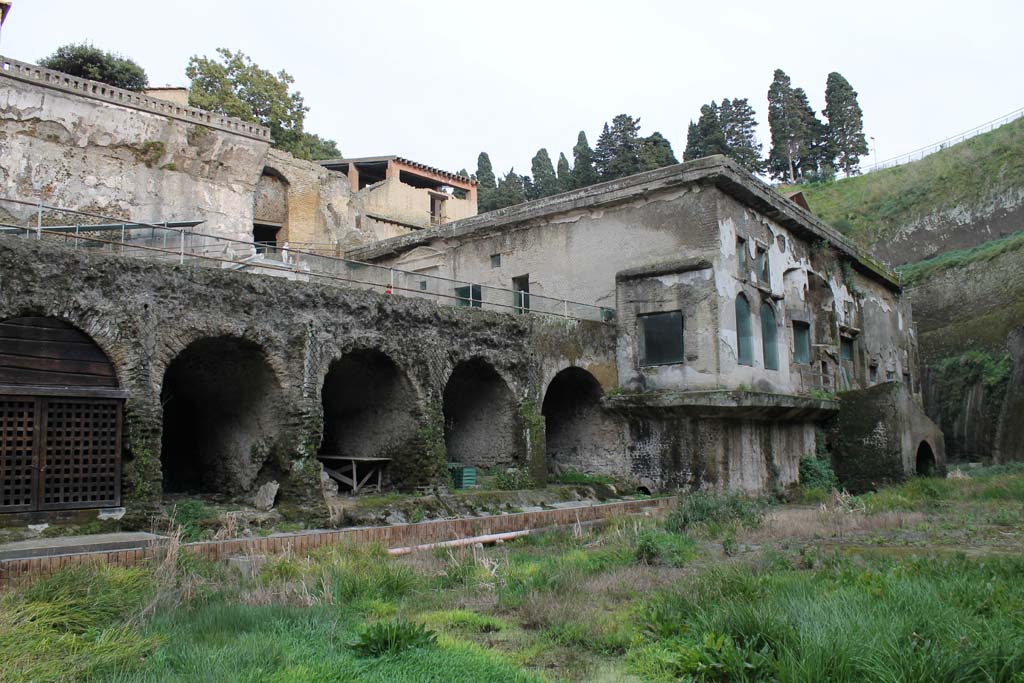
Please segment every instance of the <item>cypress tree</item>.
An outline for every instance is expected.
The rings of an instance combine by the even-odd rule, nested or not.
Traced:
[[[721,124],[728,156],[738,162],[750,172],[756,174],[764,171],[764,163],[761,157],[762,145],[757,141],[755,112],[746,98],[731,100],[723,99],[719,111]]]
[[[768,92],[769,112],[768,118],[771,131],[771,149],[769,154],[768,167],[773,177],[793,183],[819,173],[826,154],[825,126],[818,120],[810,106],[805,92],[800,88],[793,88],[790,79],[781,69],[777,69]]]
[[[567,159],[564,153],[560,153],[557,165],[557,177],[559,192],[566,192],[574,189],[574,178]]]
[[[522,184],[525,198],[527,201],[531,201],[540,198],[536,188],[530,176],[524,174],[520,177]]]
[[[478,184],[478,211],[482,213],[496,209],[495,200],[495,195],[497,186],[494,172],[489,156],[486,152],[481,152],[478,157],[476,177]]]
[[[727,154],[728,150],[721,122],[719,108],[713,100],[711,103],[701,107],[701,114],[696,125],[699,139],[701,141],[700,156],[707,156],[719,154]]]
[[[687,140],[683,155],[684,161],[687,161],[699,158],[702,156],[701,152],[703,144],[697,124],[691,119],[688,127]]]
[[[513,167],[498,183],[494,196],[495,209],[499,209],[504,208],[522,203],[526,201],[526,195],[523,181],[523,177],[516,174]]]
[[[540,148],[532,160],[532,167],[534,191],[537,198],[547,197],[559,193],[559,183],[550,157],[546,148]]]
[[[829,160],[837,162],[839,168],[848,176],[858,172],[859,159],[868,153],[868,148],[863,131],[863,114],[857,99],[858,94],[844,77],[837,72],[831,72],[827,78],[825,97],[826,106],[822,112],[828,120],[827,128]]]
[[[611,180],[631,175],[640,171],[640,162],[639,158],[640,144],[639,130],[640,120],[625,114],[620,114],[613,119],[611,125],[605,124],[594,153],[595,168],[601,180]]]
[[[587,187],[598,182],[598,176],[594,164],[594,152],[590,147],[584,131],[580,131],[577,142],[573,149],[574,161],[572,171],[573,188]]]
[[[661,133],[656,131],[649,136],[642,139],[639,154],[639,163],[641,171],[649,170],[677,164],[678,162],[674,154],[670,143]]]

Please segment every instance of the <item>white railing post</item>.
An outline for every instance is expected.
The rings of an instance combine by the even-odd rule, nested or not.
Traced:
[[[122,222],[121,229],[121,254],[123,255],[125,252],[125,241],[126,225]]]
[[[183,265],[184,261],[185,241],[185,231],[183,228],[180,232],[180,240],[179,265]]]
[[[568,319],[568,301],[564,299],[563,300],[563,316]]]
[[[37,206],[37,223],[36,230],[37,240],[41,240],[42,216],[42,200],[40,199]]]
[[[79,233],[79,229],[80,225],[76,224],[75,229],[75,250],[79,249],[78,248],[79,243],[80,239]]]

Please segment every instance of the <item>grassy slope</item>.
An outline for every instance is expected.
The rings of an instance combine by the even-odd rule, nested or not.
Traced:
[[[0,681],[65,681],[245,681],[258,682],[397,681],[707,681],[1018,681],[1024,674],[1024,556],[1017,540],[1024,531],[1024,468],[1007,466],[959,479],[919,479],[877,493],[834,501],[824,508],[777,507],[766,525],[758,503],[693,494],[664,522],[624,518],[602,531],[554,532],[480,552],[469,549],[390,560],[373,549],[340,547],[317,550],[310,558],[281,557],[264,567],[258,581],[246,581],[183,555],[158,570],[93,569],[62,573],[0,600]],[[360,657],[348,646],[366,624],[398,615],[437,630],[438,644],[376,658]]]
[[[993,131],[975,137],[915,162],[825,184],[814,184],[800,187],[813,211],[828,223],[864,245],[892,236],[899,227],[929,214],[961,205],[977,205],[1011,188],[1024,186],[1024,119],[1018,119]]]
[[[970,263],[981,261],[987,261],[1009,252],[1024,248],[1024,230],[1005,237],[994,240],[966,249],[948,251],[937,256],[910,264],[898,266],[896,270],[901,274],[904,284],[913,285],[928,279],[936,274],[952,268],[961,267]]]

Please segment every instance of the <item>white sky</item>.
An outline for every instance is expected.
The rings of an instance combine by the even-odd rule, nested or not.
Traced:
[[[1024,57],[1021,48],[1024,2],[996,0],[772,3],[737,0],[694,3],[644,0],[576,2],[517,0],[503,2],[255,0],[16,0],[0,37],[0,54],[33,63],[64,43],[85,41],[132,58],[146,69],[152,85],[188,85],[184,72],[190,55],[213,55],[217,46],[243,50],[265,69],[290,71],[309,108],[306,130],[335,139],[346,156],[397,154],[453,171],[475,168],[477,153],[487,150],[499,175],[512,167],[527,174],[534,151],[546,146],[555,161],[560,150],[569,157],[579,129],[585,130],[593,147],[603,123],[621,112],[641,117],[643,134],[661,130],[681,158],[688,124],[704,102],[747,96],[759,115],[759,135],[767,150],[766,95],[775,67],[784,69],[820,112],[827,73],[839,70],[857,90],[865,116],[865,133],[876,138],[879,161],[923,146],[1024,106]]]

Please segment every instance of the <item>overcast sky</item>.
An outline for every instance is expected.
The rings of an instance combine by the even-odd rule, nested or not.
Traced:
[[[621,112],[641,117],[643,134],[660,130],[681,158],[689,122],[707,101],[747,96],[760,118],[759,135],[767,153],[766,95],[775,67],[784,69],[820,111],[827,73],[840,71],[856,89],[865,115],[865,134],[876,137],[878,160],[924,146],[1024,106],[1023,1],[971,1],[765,3],[739,1],[692,2],[515,0],[510,2],[251,0],[16,0],[0,35],[0,54],[33,63],[64,43],[85,41],[132,58],[145,67],[152,85],[188,85],[184,70],[191,55],[212,55],[218,46],[243,50],[265,69],[290,71],[309,108],[306,129],[336,140],[345,156],[395,154],[454,171],[475,168],[477,153],[488,150],[497,171],[529,172],[530,160],[539,147],[569,155],[579,130],[585,130],[593,146],[603,123]]]

